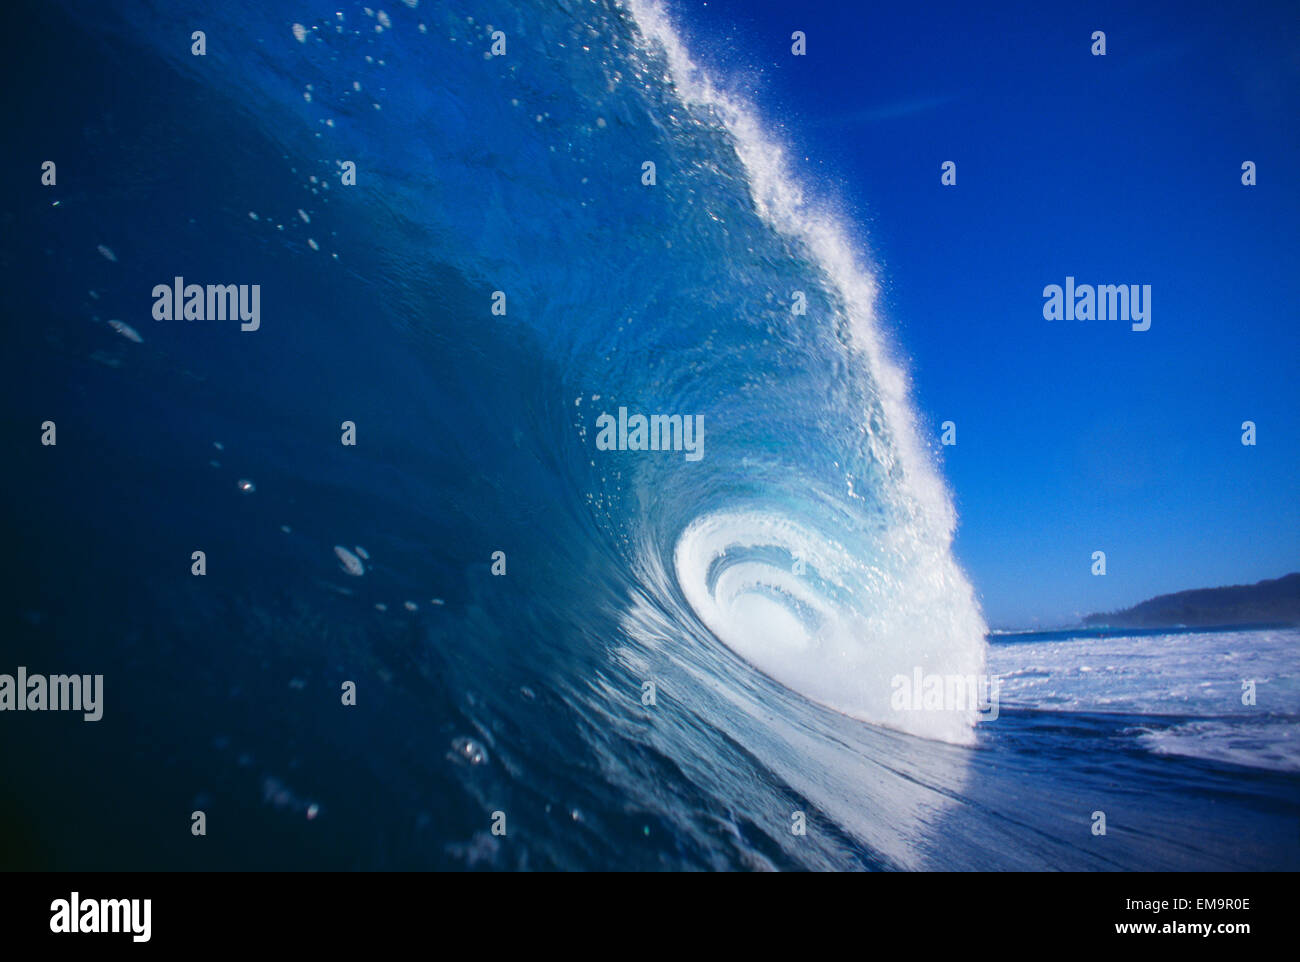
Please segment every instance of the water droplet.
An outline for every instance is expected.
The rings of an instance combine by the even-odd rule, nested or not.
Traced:
[[[125,338],[135,343],[142,343],[142,339],[138,332],[130,326],[119,320],[109,320],[108,325],[116,332]]]
[[[336,545],[333,549],[343,568],[349,575],[360,576],[364,575],[364,568],[361,559],[341,545]]]
[[[486,748],[480,743],[474,739],[466,737],[459,737],[452,741],[452,750],[456,756],[472,765],[486,764],[488,760],[488,754]]]

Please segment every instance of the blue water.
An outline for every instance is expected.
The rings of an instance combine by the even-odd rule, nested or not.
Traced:
[[[52,868],[1297,868],[1300,773],[1277,741],[1295,732],[1294,635],[1206,634],[1215,653],[1260,651],[1261,712],[1236,715],[1201,693],[1170,711],[1158,704],[1166,667],[1186,662],[1174,643],[1144,669],[1111,657],[1114,685],[1100,693],[1074,676],[1091,652],[989,643],[970,583],[951,557],[952,502],[917,437],[905,382],[872,310],[876,282],[846,226],[816,204],[757,116],[695,71],[670,26],[643,5],[418,3],[370,15],[355,5],[62,4],[38,16],[47,29],[3,58],[10,89],[40,91],[9,107],[15,143],[35,146],[3,161],[8,183],[32,184],[4,206],[8,349],[4,354],[8,559],[0,669],[105,674],[103,721],[46,712],[3,717],[5,863]],[[180,274],[189,282],[261,284],[261,329],[246,334],[232,321],[153,321],[151,290]],[[977,723],[971,711],[895,712],[890,679],[912,672],[1010,677],[998,720]],[[596,449],[597,418],[618,410],[704,416],[704,457]],[[60,159],[57,187],[37,187],[31,151]],[[508,57],[485,57],[496,29],[508,35]],[[44,420],[57,422],[57,446],[36,443]],[[192,30],[207,30],[207,56],[190,55]],[[207,813],[208,836],[190,835],[192,811]],[[341,184],[340,162],[356,162],[357,186]],[[206,552],[207,575],[190,575],[192,551]],[[340,444],[342,421],[356,423],[357,446]],[[342,682],[356,682],[357,705],[341,705]],[[642,185],[643,161],[657,163],[658,184]],[[791,314],[792,291],[805,292],[808,314]],[[1107,835],[1092,835],[1093,811],[1106,812]],[[507,293],[506,315],[491,313],[493,291]],[[1239,705],[1226,675],[1215,696]]]

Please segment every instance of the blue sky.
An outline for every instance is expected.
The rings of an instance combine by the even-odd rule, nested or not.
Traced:
[[[1300,7],[1293,3],[1039,5],[797,3],[679,0],[673,5],[695,57],[742,89],[794,149],[815,192],[839,202],[881,272],[886,322],[914,378],[917,401],[937,440],[940,421],[955,421],[958,444],[941,450],[961,518],[956,546],[993,626],[1055,625],[1183,588],[1250,582],[1300,569],[1300,487],[1298,473],[1300,318],[1300,170]],[[1042,289],[1069,276],[1081,283],[1152,285],[1152,329],[1137,334],[1123,321],[1045,321]],[[807,33],[807,57],[789,53],[793,30]],[[957,163],[957,186],[940,186],[940,164]],[[1090,55],[1092,31],[1106,31],[1107,56]],[[1241,185],[1241,163],[1256,162],[1258,186]],[[1240,444],[1244,420],[1258,424],[1257,446]],[[1091,575],[1091,554],[1106,551],[1107,576]]]

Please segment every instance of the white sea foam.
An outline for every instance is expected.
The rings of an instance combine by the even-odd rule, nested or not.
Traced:
[[[1248,725],[1233,722],[1217,721],[1194,722],[1160,730],[1144,730],[1139,733],[1139,742],[1153,754],[1179,756],[1246,767],[1285,772],[1300,772],[1300,729],[1293,718]]]
[[[1082,637],[1037,641],[1007,642],[991,646],[989,664],[1001,679],[1001,701],[1006,707],[1059,712],[1147,716],[1150,720],[1131,731],[1141,745],[1156,754],[1184,756],[1280,771],[1300,771],[1300,664],[1295,657],[1300,629],[1183,633],[1138,636]]]
[[[677,542],[674,559],[678,582],[693,610],[718,639],[765,674],[809,698],[857,719],[959,744],[973,741],[974,705],[965,710],[897,712],[891,704],[894,677],[913,673],[973,676],[983,672],[983,647],[970,642],[968,609],[935,605],[926,600],[943,587],[933,584],[934,572],[919,564],[868,564],[837,542],[790,519],[758,510],[705,516],[692,523]]]
[[[1083,637],[997,644],[990,648],[989,666],[1002,678],[1001,698],[1004,705],[1039,710],[1188,717],[1255,715],[1277,711],[1300,713],[1300,666],[1294,654],[1300,642],[1300,630],[1280,630],[1183,633],[1134,636]],[[1242,704],[1243,681],[1255,682],[1255,705]]]

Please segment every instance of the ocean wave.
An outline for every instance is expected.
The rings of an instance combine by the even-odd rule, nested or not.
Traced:
[[[1260,719],[1256,724],[1242,724],[1240,720],[1201,720],[1158,730],[1144,729],[1138,732],[1138,741],[1154,754],[1176,756],[1252,768],[1291,773],[1300,772],[1300,728],[1297,717],[1277,718]]]
[[[1057,716],[1111,710],[1140,715],[1177,690],[1192,714],[1232,695],[1243,671],[1266,687],[1282,677],[1265,663],[1234,663],[1211,692],[1176,676],[1176,645],[1133,638],[1112,649],[988,645],[978,601],[951,548],[956,516],[880,313],[877,278],[857,236],[750,103],[696,64],[663,5],[648,2],[401,5],[384,16],[349,3],[283,11],[234,2],[206,59],[187,52],[199,6],[126,1],[114,6],[69,2],[88,30],[153,49],[158,74],[177,80],[149,110],[225,132],[197,183],[221,182],[211,195],[175,178],[156,203],[201,231],[212,263],[258,265],[267,300],[255,343],[157,322],[116,374],[156,389],[160,370],[192,366],[206,380],[176,408],[207,460],[212,436],[225,438],[223,500],[195,508],[180,485],[162,511],[130,516],[131,532],[212,513],[211,555],[251,579],[180,596],[170,575],[142,612],[167,637],[201,637],[191,607],[264,666],[246,686],[285,674],[296,693],[368,671],[364,697],[402,730],[402,751],[364,752],[393,810],[430,829],[434,854],[474,865],[981,868],[1177,864],[1178,852],[1097,849],[1086,826],[1097,784],[1091,762],[1068,768],[1080,738],[1107,746],[1123,719],[1088,719],[1066,736]],[[982,676],[990,660],[1008,679],[1003,702],[1051,716],[978,726],[971,706],[901,711],[894,699],[897,678]],[[84,249],[123,279],[101,293],[127,304],[173,274],[174,240],[147,218],[108,217],[115,262]],[[601,426],[621,412],[702,419],[703,453],[600,447]],[[337,782],[339,744],[354,736],[287,719],[318,754],[311,793],[337,819],[353,787]],[[265,730],[263,704],[280,705],[282,683],[233,709],[222,684],[210,724]],[[499,844],[474,844],[498,805],[526,830]],[[171,129],[160,121],[147,163],[171,170]],[[355,417],[361,442],[341,452],[332,425]],[[1062,829],[1061,797],[1086,797],[1074,823]],[[508,58],[485,57],[493,28],[508,34]],[[639,182],[643,162],[658,163],[657,185]],[[356,186],[339,182],[342,162],[357,163]],[[792,815],[813,825],[806,837],[791,832]]]

